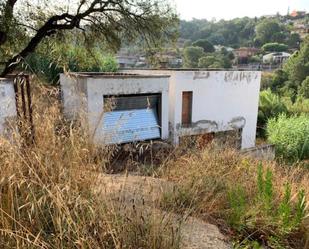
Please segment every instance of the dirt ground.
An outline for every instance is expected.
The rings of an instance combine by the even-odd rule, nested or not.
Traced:
[[[173,188],[173,184],[169,182],[159,179],[150,177],[146,177],[127,175],[102,175],[99,177],[99,181],[96,185],[96,189],[105,195],[109,195],[115,198],[121,198],[122,201],[132,202],[133,199],[135,205],[150,208],[152,212],[161,213],[163,212],[156,205],[164,192],[171,191]],[[176,214],[171,214],[176,223],[181,217],[184,220],[181,225],[181,249],[228,249],[232,248],[231,243],[229,243],[227,238],[222,234],[216,226],[205,222],[199,219],[192,217],[183,218]]]

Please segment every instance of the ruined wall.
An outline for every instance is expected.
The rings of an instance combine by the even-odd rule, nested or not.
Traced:
[[[179,137],[186,136],[204,134],[204,133],[226,131],[236,129],[242,129],[242,141],[241,148],[247,148],[254,147],[255,143],[258,107],[261,76],[261,72],[255,71],[199,71],[177,70],[131,70],[130,72],[145,74],[166,74],[171,76],[170,81],[170,109],[169,114],[171,137],[176,145],[179,141]],[[182,99],[182,91],[193,91],[192,116],[192,126],[188,128],[181,127]]]
[[[15,94],[14,88],[13,81],[12,79],[0,79],[0,134],[1,136],[10,137],[12,130],[13,127],[10,126],[15,126],[16,123],[13,121],[16,121],[17,117],[16,107]]]
[[[175,100],[174,113],[175,117],[174,128],[174,140],[177,144],[178,137],[188,134],[199,134],[207,132],[214,132],[238,129],[242,129],[242,148],[249,148],[255,146],[256,129],[258,108],[259,94],[261,76],[261,72],[233,71],[176,71],[172,74],[176,82],[175,89]],[[192,116],[192,126],[189,128],[181,128],[182,97],[182,91],[193,91]]]
[[[86,112],[86,105],[87,101],[86,97],[87,93],[86,79],[84,78],[77,77],[73,74],[60,74],[60,80],[61,90],[63,109],[64,116],[69,119],[74,120],[78,119],[82,114]]]
[[[87,96],[88,102],[87,107],[89,126],[91,131],[94,135],[95,139],[100,143],[100,139],[104,139],[104,135],[103,130],[99,127],[103,127],[102,120],[103,115],[104,95],[119,95],[138,94],[157,93],[161,93],[161,121],[162,125],[161,130],[161,139],[167,140],[169,136],[169,124],[168,126],[169,119],[168,115],[169,105],[169,78],[164,76],[151,77],[131,76],[114,76],[105,78],[93,77],[87,78]]]

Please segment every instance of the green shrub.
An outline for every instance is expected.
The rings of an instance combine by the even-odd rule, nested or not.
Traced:
[[[268,141],[276,146],[276,154],[278,157],[286,160],[292,162],[305,159],[309,159],[309,117],[303,114],[299,116],[294,116],[288,117],[287,115],[283,114],[277,118],[273,118],[268,121],[267,128]]]
[[[42,78],[49,83],[53,84],[57,83],[59,78],[59,74],[64,71],[79,72],[114,72],[118,70],[118,64],[114,57],[110,55],[103,55],[101,50],[97,50],[90,53],[87,49],[83,48],[69,46],[64,49],[60,56],[54,58],[55,55],[47,55],[40,53],[34,53],[27,57],[25,61],[25,68],[31,72],[37,74],[41,78]]]
[[[299,89],[299,93],[302,97],[307,98],[309,98],[309,76],[307,76],[305,80],[302,83]]]
[[[287,109],[285,105],[281,100],[279,96],[273,93],[272,93],[270,89],[263,91],[260,94],[259,108],[258,117],[258,132],[260,136],[265,136],[265,130],[267,122],[270,118],[272,118],[276,117],[280,114],[283,113],[287,113]]]
[[[284,103],[288,110],[288,113],[293,115],[309,114],[309,99],[306,99],[301,96],[298,96],[295,101],[294,104],[292,101],[290,97],[282,97],[281,99]]]
[[[296,203],[293,199],[291,192],[291,187],[289,183],[285,183],[285,189],[283,197],[279,201],[277,206],[275,202],[276,189],[274,188],[273,177],[273,173],[268,167],[264,173],[262,163],[258,167],[258,171],[256,185],[256,197],[250,197],[246,191],[244,186],[238,186],[230,191],[229,195],[229,202],[230,208],[229,217],[230,224],[237,230],[251,231],[255,230],[255,233],[265,233],[269,237],[267,241],[271,248],[284,248],[281,242],[286,235],[298,230],[300,227],[301,223],[306,216],[306,207],[305,192],[304,190],[300,190],[297,195],[298,197]],[[248,240],[241,243],[247,245],[252,245],[252,241]],[[260,245],[255,240],[256,246]],[[252,247],[256,249],[261,247]]]
[[[267,43],[262,46],[262,49],[267,52],[282,52],[287,51],[288,47],[287,45],[279,43]]]

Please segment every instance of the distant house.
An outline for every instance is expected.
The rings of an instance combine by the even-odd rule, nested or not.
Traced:
[[[216,52],[220,52],[222,49],[226,49],[226,51],[231,52],[235,51],[234,50],[234,49],[230,47],[226,47],[221,45],[214,45],[215,50]]]
[[[301,11],[293,10],[290,15],[292,17],[297,18],[304,17],[306,15],[306,11]]]
[[[248,64],[249,58],[258,54],[261,50],[257,48],[253,47],[242,47],[238,49],[235,49],[234,51],[238,64]]]
[[[293,33],[298,33],[303,40],[309,33],[309,24],[297,24],[295,25],[294,26]]]
[[[138,56],[128,55],[118,55],[116,56],[116,60],[118,63],[120,68],[130,68],[135,67],[136,63],[139,61],[139,57]]]
[[[266,64],[281,64],[286,61],[286,60],[290,58],[291,54],[284,52],[273,52],[275,53],[270,53],[263,56],[263,63]]]

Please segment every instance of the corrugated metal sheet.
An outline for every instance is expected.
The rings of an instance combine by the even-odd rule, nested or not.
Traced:
[[[161,137],[157,110],[154,108],[150,109],[138,109],[132,110],[114,111],[105,113],[103,119],[104,126],[103,129],[105,137],[107,143],[122,143],[160,138]]]

